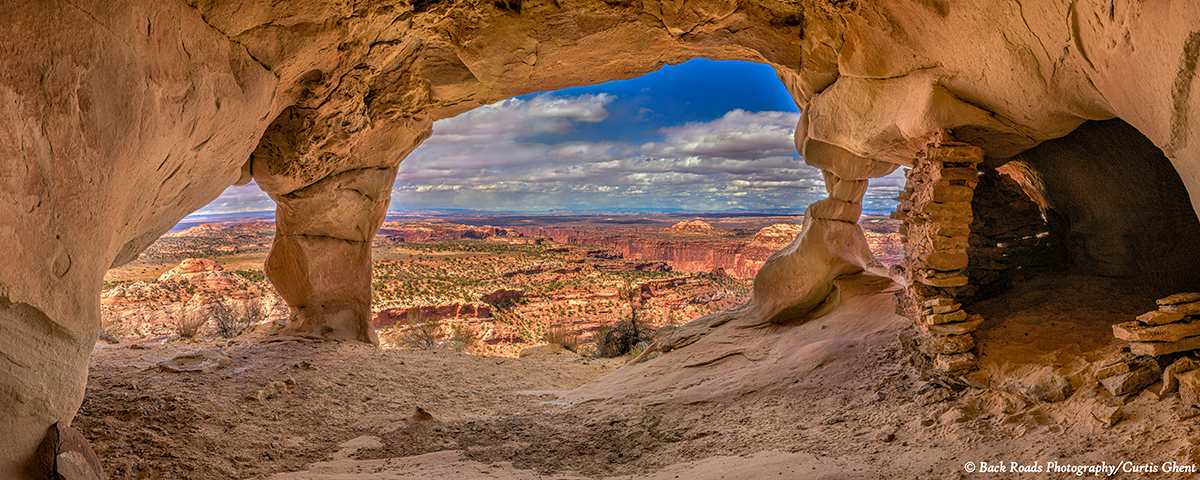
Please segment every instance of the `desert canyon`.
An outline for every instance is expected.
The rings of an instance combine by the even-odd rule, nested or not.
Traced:
[[[1036,465],[1048,479],[1113,465],[1127,477],[1193,478],[1200,460],[1200,369],[1195,369],[1200,303],[1200,130],[1200,5],[1193,1],[729,0],[207,0],[1,1],[0,10],[0,261],[0,478],[986,478],[984,463]],[[809,205],[798,226],[764,230],[734,243],[694,222],[660,233],[589,233],[593,238],[554,238],[568,232],[475,232],[457,245],[499,245],[601,275],[651,270],[627,262],[679,262],[662,281],[702,275],[745,295],[656,333],[638,354],[607,360],[547,349],[523,358],[389,348],[389,331],[376,328],[380,309],[412,309],[401,294],[384,306],[372,286],[438,251],[424,246],[403,253],[387,242],[419,242],[417,229],[384,223],[398,166],[431,132],[432,123],[517,95],[635,77],[694,58],[769,64],[802,112],[795,133],[796,151],[823,175],[827,197]],[[265,251],[262,271],[195,260],[144,274],[143,285],[106,286],[106,273],[135,261],[178,222],[230,187],[253,181],[277,203],[272,233],[248,226],[244,243]],[[271,321],[232,339],[101,344],[102,307],[184,301],[185,281],[269,298]],[[861,219],[867,182],[901,168],[908,176],[894,218],[903,250],[892,266],[875,257]],[[669,255],[654,235],[691,236],[733,263],[712,266]],[[596,244],[613,258],[591,257],[574,244]]]

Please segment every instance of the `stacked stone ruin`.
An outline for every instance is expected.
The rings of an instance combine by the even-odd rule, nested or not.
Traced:
[[[922,333],[916,340],[916,347],[931,359],[935,368],[946,373],[961,374],[976,368],[976,358],[971,351],[975,345],[973,333],[982,321],[982,317],[966,313],[957,299],[960,288],[967,286],[968,242],[973,215],[971,206],[975,187],[978,182],[977,166],[984,159],[981,148],[959,143],[944,142],[938,145],[929,145],[908,172],[905,190],[897,199],[901,203],[892,217],[903,221],[900,231],[905,249],[905,257],[898,271],[905,284],[904,290],[897,294],[897,312],[912,319]]]
[[[1179,293],[1157,300],[1158,309],[1138,316],[1136,320],[1112,325],[1114,336],[1129,343],[1128,347],[1099,365],[1096,376],[1107,391],[1115,397],[1138,393],[1161,380],[1160,386],[1151,392],[1161,397],[1178,389],[1182,403],[1200,407],[1200,363],[1189,356],[1200,347],[1200,293]]]

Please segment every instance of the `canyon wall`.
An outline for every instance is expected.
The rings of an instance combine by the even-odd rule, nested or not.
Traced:
[[[597,245],[615,248],[625,259],[642,259],[661,260],[670,263],[673,270],[692,273],[710,272],[719,268],[735,278],[744,279],[753,278],[769,256],[791,241],[798,232],[794,231],[778,239],[762,240],[747,236],[738,237],[718,235],[677,235],[663,236],[652,233],[588,234],[570,235],[565,240],[568,244]]]
[[[183,0],[0,2],[0,198],[0,232],[6,269],[0,271],[0,406],[10,413],[0,434],[0,477],[45,477],[48,460],[34,458],[35,448],[54,422],[69,423],[82,399],[87,357],[98,334],[98,293],[105,269],[129,261],[179,219],[215,198],[227,185],[255,180],[277,203],[277,234],[265,270],[293,312],[286,332],[298,336],[376,342],[370,314],[370,241],[383,220],[398,163],[429,134],[432,122],[514,95],[634,77],[694,57],[761,62],[773,66],[803,112],[795,141],[807,164],[822,169],[829,197],[808,207],[801,235],[766,261],[756,277],[753,301],[741,310],[677,330],[660,348],[682,347],[724,320],[787,323],[808,319],[836,297],[835,279],[865,271],[882,274],[856,225],[867,180],[911,163],[931,140],[954,139],[983,149],[986,167],[1070,132],[1085,121],[1121,118],[1150,141],[1177,172],[1194,210],[1200,203],[1200,95],[1193,94],[1200,47],[1200,6],[1193,2],[1081,1],[968,2],[917,0],[889,2],[696,0],[681,2],[606,0],[427,1]]]

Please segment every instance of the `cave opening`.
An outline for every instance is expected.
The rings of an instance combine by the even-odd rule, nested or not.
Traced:
[[[641,318],[654,326],[677,324],[740,305],[749,299],[753,276],[766,258],[795,238],[806,205],[825,196],[825,178],[798,155],[793,139],[799,110],[771,67],[752,63],[696,59],[630,80],[519,96],[436,122],[433,135],[401,163],[386,218],[373,240],[370,284],[372,327],[386,329],[392,345],[402,345],[394,326],[415,327],[425,319],[441,320],[437,342],[517,340],[536,345],[550,327],[572,317],[625,317],[630,307],[611,300],[597,307],[564,297],[559,304],[528,308],[532,298],[548,299],[550,290],[564,289],[566,296],[600,291],[616,299],[619,280],[632,279],[643,293]],[[110,272],[103,299],[106,316],[132,305],[125,325],[115,325],[106,335],[138,334],[154,338],[171,338],[189,303],[212,305],[211,297],[223,297],[233,306],[261,294],[269,317],[282,324],[290,313],[257,262],[267,255],[277,228],[268,221],[277,201],[291,202],[291,196],[268,197],[254,182],[234,187],[176,227],[135,262]],[[886,217],[902,179],[892,175],[867,181],[860,224],[876,257],[886,266],[900,261],[897,222]],[[217,265],[194,265],[183,277],[214,277],[202,285],[170,280],[162,292],[158,282],[180,259],[211,256]],[[568,272],[579,262],[619,271],[607,284],[589,286],[594,272]],[[485,285],[463,271],[479,274],[495,269],[493,277],[525,281]],[[665,240],[677,223],[698,221],[712,231],[674,231],[680,235]],[[543,240],[590,245],[596,248],[541,247]],[[461,327],[480,317],[486,319],[470,337]],[[714,288],[703,291],[687,284],[693,276]],[[660,301],[669,290],[690,290],[667,302]],[[547,249],[536,262],[527,249]],[[282,206],[293,217],[304,209]],[[205,285],[216,288],[205,299]]]
[[[1067,136],[1044,143],[1013,158],[984,162],[974,199],[969,251],[971,284],[959,290],[965,309],[986,319],[976,333],[981,378],[1037,398],[1060,400],[1076,387],[1088,365],[1112,356],[1122,346],[1113,340],[1113,324],[1131,321],[1137,316],[1156,309],[1155,300],[1171,294],[1199,289],[1200,225],[1180,176],[1163,153],[1136,129],[1119,119],[1086,122]]]

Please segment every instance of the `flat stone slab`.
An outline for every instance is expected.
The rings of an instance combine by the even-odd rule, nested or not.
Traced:
[[[1200,302],[1200,293],[1194,292],[1183,292],[1181,293],[1177,293],[1161,299],[1157,299],[1156,303],[1161,306],[1166,305],[1173,305]]]
[[[927,333],[934,335],[963,335],[969,333],[974,332],[983,321],[983,317],[978,315],[969,315],[967,321],[954,323],[928,325],[923,325],[922,328]]]
[[[1143,324],[1152,326],[1178,322],[1184,319],[1186,315],[1180,312],[1166,312],[1158,310],[1148,312],[1137,317],[1137,321]]]
[[[964,373],[976,368],[976,357],[971,353],[960,353],[949,355],[937,355],[934,360],[935,367],[944,372],[952,374],[959,373]]]
[[[1137,342],[1175,342],[1188,337],[1200,336],[1200,322],[1181,322],[1152,326],[1145,326],[1136,321],[1117,324],[1112,326],[1114,336],[1123,340]]]
[[[951,312],[926,315],[924,318],[926,324],[933,325],[947,324],[965,321],[967,318],[966,312],[961,310],[956,310]]]
[[[203,350],[191,354],[181,355],[158,365],[158,369],[168,372],[180,373],[189,372],[194,372],[207,373],[230,364],[232,360],[226,353],[220,350]]]
[[[1130,348],[1131,354],[1140,355],[1157,356],[1186,351],[1193,350],[1200,348],[1200,336],[1186,338],[1173,342],[1130,342]]]
[[[1186,315],[1196,315],[1200,314],[1200,302],[1189,303],[1166,305],[1161,305],[1160,310],[1165,312],[1178,313]]]

